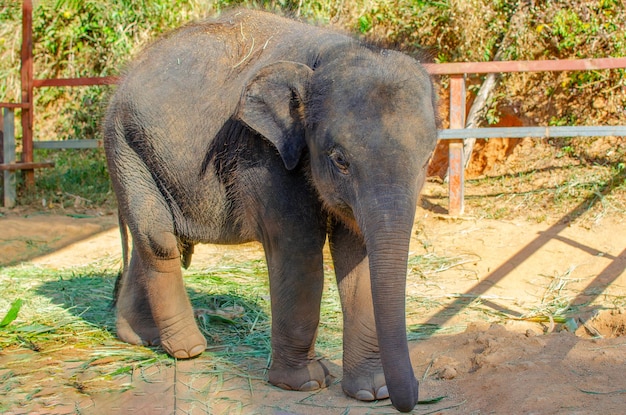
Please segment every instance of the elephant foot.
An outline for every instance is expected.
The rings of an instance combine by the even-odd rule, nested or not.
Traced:
[[[328,387],[332,381],[333,377],[323,362],[319,360],[312,360],[305,366],[297,368],[289,367],[282,367],[277,364],[273,364],[269,371],[269,382],[273,385],[286,390],[305,391],[312,391]]]
[[[206,347],[206,340],[197,327],[192,316],[190,322],[188,318],[174,318],[163,322],[161,331],[156,325],[151,315],[144,313],[128,313],[118,309],[116,325],[117,336],[121,340],[131,344],[147,346],[161,346],[170,355],[176,358],[185,359],[194,357],[202,353]]]
[[[186,359],[194,357],[201,354],[206,348],[207,344],[206,340],[198,328],[193,317],[193,313],[189,314],[186,313],[163,321],[159,324],[161,328],[160,333],[161,345],[168,354],[179,359]]]
[[[355,377],[355,376],[345,375],[342,381],[342,388],[346,394],[358,400],[365,401],[381,400],[389,398],[389,394],[384,375],[382,371],[371,375]]]
[[[133,313],[118,307],[116,322],[116,331],[119,339],[131,344],[147,346],[155,346],[161,344],[159,331],[150,313]]]

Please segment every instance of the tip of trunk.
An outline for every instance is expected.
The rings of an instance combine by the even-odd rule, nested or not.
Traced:
[[[394,387],[388,386],[391,401],[393,406],[400,412],[409,412],[413,410],[418,401],[418,380],[412,377],[411,381],[407,384]]]

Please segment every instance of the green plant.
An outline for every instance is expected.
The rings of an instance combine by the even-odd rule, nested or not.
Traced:
[[[437,1],[422,0],[418,1],[395,0],[390,2],[382,1],[371,2],[371,6],[360,13],[354,28],[369,37],[381,40],[385,43],[411,51],[422,49],[432,50],[437,54],[437,62],[476,60],[491,60],[506,30],[514,6],[506,2],[489,2],[481,0],[473,0],[465,2]]]
[[[555,43],[559,51],[567,49],[571,50],[587,41],[587,37],[596,34],[595,26],[592,26],[592,23],[583,21],[577,13],[570,9],[561,9],[556,14],[553,19],[551,26],[552,26],[551,34],[556,37]]]
[[[104,153],[98,149],[90,149],[86,150],[60,150],[48,151],[44,150],[36,151],[36,158],[55,161],[55,167],[51,169],[44,169],[36,171],[36,186],[35,191],[30,191],[20,195],[21,203],[37,203],[46,208],[63,208],[67,207],[84,208],[91,208],[113,202],[112,191],[105,160]]]
[[[16,299],[11,305],[9,309],[6,314],[0,322],[0,329],[1,329],[7,326],[17,318],[20,309],[23,303],[22,299]]]

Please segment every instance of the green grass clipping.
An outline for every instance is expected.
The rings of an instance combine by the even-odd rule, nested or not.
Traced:
[[[20,299],[16,299],[11,305],[10,309],[0,323],[0,328],[3,328],[7,326],[16,319],[23,303],[24,302]]]

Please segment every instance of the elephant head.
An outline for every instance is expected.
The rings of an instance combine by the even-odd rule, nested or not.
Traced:
[[[412,370],[406,338],[405,304],[406,276],[409,242],[419,190],[423,183],[425,168],[436,142],[436,121],[432,84],[428,75],[414,60],[402,54],[389,51],[378,51],[352,45],[319,56],[313,68],[300,63],[283,61],[262,67],[250,81],[242,97],[238,116],[243,122],[273,143],[289,171],[294,168],[308,151],[311,179],[328,211],[363,238],[368,255],[376,329],[385,378],[392,404],[400,410],[410,411],[417,401],[417,383]]]

